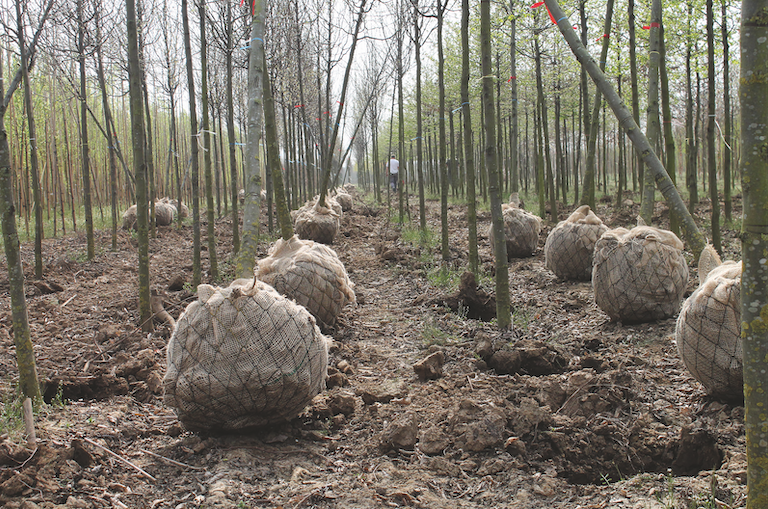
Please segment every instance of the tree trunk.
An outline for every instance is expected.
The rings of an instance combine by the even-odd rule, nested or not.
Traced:
[[[497,325],[502,330],[509,328],[511,324],[508,265],[506,243],[501,207],[501,202],[497,161],[495,131],[495,116],[493,96],[493,83],[496,78],[492,75],[491,58],[490,0],[481,0],[481,53],[483,84],[483,110],[485,114],[485,151],[489,177],[489,189],[494,237],[494,254],[496,266],[496,303]]]
[[[423,139],[422,96],[421,65],[421,17],[419,10],[418,2],[414,1],[414,38],[416,70],[416,146],[417,168],[419,199],[419,211],[420,229],[424,238],[427,232],[426,213],[424,186],[423,165]]]
[[[85,59],[85,31],[83,15],[83,6],[84,0],[77,0],[78,28],[78,55],[80,74],[81,127],[82,178],[83,182],[83,195],[85,214],[87,253],[87,260],[94,259],[95,254],[93,222],[91,199],[91,185],[89,161],[90,156],[89,149],[87,112],[87,89]]]
[[[765,150],[766,126],[765,120],[768,116],[768,80],[765,73],[765,63],[768,59],[768,49],[764,41],[768,38],[768,19],[765,14],[765,1],[745,0],[742,4],[741,31],[741,83],[740,94],[742,159],[740,167],[743,196],[742,256],[743,268],[741,283],[741,311],[744,390],[745,402],[745,425],[747,464],[747,509],[759,509],[768,507],[768,419],[765,410],[768,406],[768,380],[765,375],[768,352],[768,297],[765,291],[765,282],[768,277],[768,240],[766,228],[768,224],[768,209],[764,206],[768,200],[768,163]]]
[[[24,276],[17,230],[13,197],[13,177],[9,144],[4,119],[14,92],[22,81],[22,68],[18,69],[5,92],[3,84],[2,50],[0,47],[0,224],[2,228],[4,250],[6,257],[14,341],[19,372],[19,388],[25,396],[36,400],[40,398],[40,389],[38,381],[33,347],[30,330],[24,286]],[[49,0],[31,42],[27,47],[30,64],[34,61],[32,57],[35,53],[38,38],[53,5],[53,0]],[[20,0],[16,1],[17,14],[21,11]]]
[[[262,126],[262,112],[264,68],[264,16],[262,0],[254,0],[248,67],[248,103],[244,186],[245,194],[241,248],[238,255],[235,272],[237,277],[252,277],[258,246],[260,215],[261,165],[259,148]]]
[[[511,177],[511,192],[519,192],[518,142],[519,144],[518,125],[518,110],[517,87],[516,64],[516,18],[514,15],[514,0],[510,0],[510,7],[511,17],[510,24],[510,65],[511,69],[510,82],[510,112],[511,116],[510,151]]]
[[[439,130],[438,151],[438,171],[440,175],[441,215],[441,250],[443,262],[450,260],[448,221],[448,183],[446,167],[445,100],[445,89],[444,84],[445,64],[443,42],[443,36],[444,12],[447,6],[447,0],[437,0],[437,29],[438,63],[439,116],[438,123]],[[496,140],[491,138],[491,142],[495,145]],[[490,74],[490,60],[487,67]]]
[[[201,68],[202,134],[204,157],[204,176],[206,199],[208,251],[211,280],[218,280],[219,276],[216,248],[215,217],[211,151],[211,132],[209,118],[208,76],[207,61],[207,43],[205,26],[206,22],[205,2],[201,1],[198,6],[198,11],[200,19],[200,42]]]
[[[477,244],[477,219],[474,158],[473,135],[469,97],[470,59],[468,38],[469,30],[469,0],[462,0],[461,40],[462,56],[461,93],[464,151],[467,188],[468,220],[469,269],[477,278],[479,269],[479,260]]]
[[[263,108],[264,116],[264,128],[266,139],[268,167],[272,176],[278,221],[281,232],[281,237],[286,241],[291,239],[294,234],[290,213],[287,203],[280,164],[274,101],[266,59],[266,55],[262,51],[263,59],[263,90],[264,104]]]
[[[730,72],[728,30],[726,7],[726,0],[722,0],[721,9],[721,20],[723,55],[723,109],[724,113],[723,142],[723,166],[724,188],[724,211],[725,221],[729,223],[732,219],[731,172],[732,149],[731,146],[731,123]]]
[[[646,136],[654,153],[659,154],[660,138],[659,105],[659,72],[660,48],[661,4],[660,0],[653,0],[651,14],[649,54],[648,103],[646,114]],[[643,188],[640,215],[647,225],[651,225],[655,201],[655,183],[653,174],[649,171],[644,172]]]
[[[190,37],[190,29],[188,15],[187,0],[183,0],[181,4],[188,86],[190,113],[190,123],[191,137],[190,141],[191,151],[191,181],[193,228],[193,274],[192,285],[195,289],[202,281],[201,264],[201,244],[199,190],[199,172],[198,141],[197,137],[198,129],[196,106],[194,68],[193,64]]]
[[[34,275],[35,279],[42,279],[43,275],[42,248],[43,224],[41,182],[39,176],[39,169],[36,128],[34,118],[31,88],[29,78],[29,56],[26,50],[26,44],[24,32],[23,18],[18,1],[17,4],[18,39],[20,51],[20,56],[24,90],[24,103],[26,111],[30,148],[30,169],[32,181],[33,204],[35,219],[35,231],[34,250],[35,266]]]
[[[632,111],[634,120],[637,125],[640,125],[639,94],[636,49],[637,44],[636,42],[634,5],[634,0],[628,0],[628,21],[630,68],[632,103]],[[638,153],[634,162],[638,172],[638,179],[642,183],[644,174],[643,170],[644,166],[641,155]],[[636,190],[636,184],[637,180],[634,177],[635,173],[633,170],[633,190]]]
[[[602,103],[601,92],[599,86],[595,92],[595,97],[589,131],[587,159],[586,168],[583,183],[583,188],[581,200],[581,204],[589,205],[591,209],[596,210],[595,186],[596,160],[596,140],[598,132],[600,107]],[[599,66],[600,71],[604,72],[606,65],[610,38],[608,36],[610,33],[614,2],[613,0],[608,0],[606,4],[606,10],[603,35],[600,61]]]
[[[235,142],[234,106],[233,81],[233,68],[232,55],[234,51],[232,15],[232,2],[227,2],[227,9],[226,42],[227,46],[226,55],[226,70],[227,76],[226,80],[227,122],[227,137],[229,142],[230,180],[230,196],[232,204],[232,229],[233,241],[232,256],[234,257],[240,252],[239,205],[239,188],[238,184]]]
[[[715,139],[716,107],[716,82],[714,40],[714,19],[713,0],[706,0],[707,15],[706,23],[707,29],[708,85],[708,110],[707,133],[707,165],[709,180],[709,189],[711,204],[711,222],[712,244],[716,251],[722,252],[720,224],[720,206],[718,190]]]
[[[692,49],[692,37],[693,37],[691,25],[693,14],[693,2],[688,0],[688,30],[686,50],[686,137],[687,141],[686,160],[686,186],[689,194],[688,209],[690,213],[693,213],[698,202],[697,177],[696,165],[697,151],[696,140],[694,134],[693,103],[692,71],[691,67]]]
[[[687,211],[684,204],[675,187],[658,158],[653,151],[647,139],[632,118],[631,114],[613,89],[610,83],[579,40],[572,28],[570,22],[563,12],[556,0],[545,0],[546,4],[557,21],[558,27],[580,63],[587,68],[588,72],[602,92],[612,109],[620,125],[627,132],[637,151],[643,155],[643,159],[653,173],[658,187],[665,198],[670,209],[674,209],[681,217],[684,236],[696,260],[705,245],[703,236],[697,227],[691,215]]]
[[[152,315],[150,301],[149,258],[148,254],[149,238],[148,225],[149,221],[148,212],[147,180],[148,176],[147,166],[145,160],[145,149],[146,145],[144,128],[141,79],[141,73],[135,0],[126,0],[126,11],[128,50],[130,107],[134,171],[136,177],[137,197],[137,209],[139,293],[139,307],[141,328],[143,332],[153,331]]]
[[[670,103],[669,84],[666,59],[666,44],[664,26],[662,21],[660,29],[660,71],[661,93],[663,128],[665,147],[665,167],[673,183],[676,183],[676,158],[677,160],[676,148],[672,126],[672,116]],[[680,220],[676,214],[670,213],[670,230],[679,236]]]

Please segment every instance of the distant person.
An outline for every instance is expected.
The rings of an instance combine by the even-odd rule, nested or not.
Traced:
[[[399,172],[399,162],[393,153],[388,164],[390,179],[390,186],[393,193],[396,193],[397,191]]]

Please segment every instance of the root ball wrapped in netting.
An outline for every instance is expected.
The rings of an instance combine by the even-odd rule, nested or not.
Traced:
[[[155,212],[156,224],[159,226],[169,226],[174,220],[177,213],[177,207],[168,202],[162,201],[155,202]]]
[[[356,304],[356,299],[353,284],[350,280],[343,264],[333,250],[325,245],[311,241],[302,240],[295,236],[287,241],[280,238],[269,251],[269,256],[259,261],[256,271],[256,277],[306,308],[322,326],[332,326],[344,307],[349,303]]]
[[[539,236],[541,229],[541,219],[533,214],[517,207],[512,204],[504,204],[502,207],[502,214],[504,225],[507,253],[507,259],[529,257],[534,253],[538,245]],[[491,245],[494,244],[493,224],[491,224],[488,233]]]
[[[333,197],[340,206],[343,212],[346,212],[351,210],[353,206],[353,200],[352,196],[345,191],[344,188],[338,188],[335,193],[334,197]]]
[[[307,204],[297,211],[294,227],[295,233],[302,239],[309,240],[326,244],[332,244],[334,239],[340,228],[341,206],[334,200],[330,198],[326,200],[328,207],[323,207],[316,202],[313,204]]]
[[[707,390],[712,396],[728,400],[739,400],[743,395],[743,362],[741,336],[741,323],[740,292],[742,269],[741,262],[727,261],[709,271],[700,285],[683,304],[676,325],[676,342],[679,353],[689,371]],[[702,266],[701,262],[698,268],[701,272]]]
[[[624,323],[641,323],[668,318],[675,315],[678,311],[687,285],[689,273],[683,253],[683,243],[674,233],[649,226],[639,226],[629,230],[619,228],[605,232],[595,245],[593,264],[592,283],[596,304],[614,320]]]
[[[565,221],[561,221],[550,233],[547,238],[544,249],[545,253],[545,266],[561,279],[590,281],[592,273],[592,259],[595,244],[602,234],[608,229],[598,217],[593,213],[588,205],[583,205],[574,211]]]
[[[179,319],[167,348],[167,372],[163,381],[165,403],[176,410],[179,420],[190,430],[230,431],[282,422],[297,416],[310,401],[324,388],[328,363],[327,341],[318,328],[313,317],[302,307],[281,295],[264,283],[252,280],[238,280],[226,289],[203,285],[198,286],[198,300],[189,305]]]

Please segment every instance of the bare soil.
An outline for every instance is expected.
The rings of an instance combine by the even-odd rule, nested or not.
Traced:
[[[389,217],[386,206],[370,205],[357,196],[352,210],[345,213],[334,246],[356,287],[358,306],[347,308],[328,335],[333,337],[329,386],[299,417],[278,427],[228,435],[188,433],[163,403],[161,382],[165,369],[165,347],[173,331],[167,323],[156,323],[155,332],[144,335],[138,322],[136,240],[121,230],[116,251],[110,250],[110,232],[97,232],[98,256],[86,262],[84,234],[44,241],[45,280],[32,281],[33,245],[21,246],[27,274],[27,301],[38,370],[47,403],[36,410],[38,447],[28,449],[22,426],[10,418],[19,412],[15,386],[18,381],[5,260],[0,258],[0,399],[3,404],[0,438],[0,505],[10,508],[67,507],[195,508],[199,507],[334,508],[414,507],[431,508],[732,508],[745,506],[746,474],[743,405],[712,400],[685,369],[674,343],[674,319],[629,326],[613,322],[595,305],[590,283],[558,280],[544,265],[543,245],[552,224],[545,226],[535,256],[510,261],[510,287],[515,327],[500,334],[492,322],[471,318],[477,310],[455,305],[457,286],[439,286],[440,250],[402,241],[401,228]],[[161,226],[150,244],[152,286],[163,296],[165,308],[175,319],[195,297],[187,283],[191,281],[192,229]],[[451,273],[467,266],[466,207],[449,206]],[[634,225],[637,206],[618,209],[608,201],[595,212],[611,227]],[[231,218],[223,217],[216,222],[218,260],[228,260],[231,250]],[[480,213],[479,246],[483,270],[492,274],[493,262],[487,236],[490,214]],[[492,278],[485,277],[476,288],[478,307],[494,294]],[[738,259],[740,247],[734,231],[724,231],[727,258]],[[439,239],[439,203],[428,202],[428,223]],[[489,355],[500,349],[516,361],[489,368]],[[654,224],[666,226],[667,209],[659,204]],[[691,263],[689,294],[697,283],[695,264]],[[417,200],[411,197],[411,215],[418,225]],[[574,209],[560,205],[560,221]],[[708,213],[705,202],[698,212],[705,224]]]

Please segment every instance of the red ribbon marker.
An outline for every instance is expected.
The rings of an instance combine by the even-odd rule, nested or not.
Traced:
[[[543,5],[545,5],[545,1],[541,1],[534,3],[530,8],[532,9],[537,8]],[[550,18],[553,24],[557,24],[551,12],[550,12],[548,7],[546,7]]]
[[[516,79],[516,76],[510,76],[510,77],[507,82],[508,83],[512,80]]]
[[[301,104],[293,106],[296,108],[300,108],[304,106],[303,104]]]
[[[609,38],[609,34],[603,34],[602,36],[597,38],[596,41],[597,42],[598,42],[602,39],[607,38]]]

